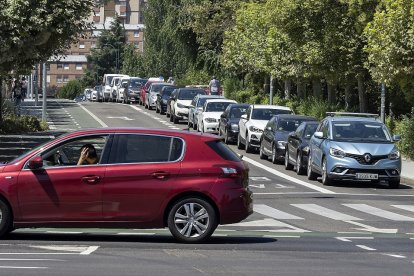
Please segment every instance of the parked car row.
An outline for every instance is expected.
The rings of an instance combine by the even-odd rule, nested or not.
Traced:
[[[193,86],[181,88],[157,78],[141,79],[124,76],[106,75],[107,81],[111,80],[110,91],[115,85],[119,95],[115,101],[132,102],[137,102],[150,110],[154,108],[157,113],[164,114],[175,124],[186,120],[188,127],[200,132],[216,134],[222,137],[225,143],[236,143],[239,150],[243,149],[248,153],[258,152],[261,159],[269,159],[274,163],[284,164],[285,168],[289,170],[295,168],[297,174],[307,174],[309,181],[321,176],[323,185],[329,185],[338,180],[353,180],[362,181],[385,182],[392,188],[398,188],[400,183],[401,163],[400,154],[394,143],[400,139],[398,135],[392,137],[384,124],[380,122],[375,114],[341,113],[331,113],[321,122],[312,117],[295,115],[290,107],[273,105],[255,105],[241,104],[218,95],[207,95],[208,91],[202,87]],[[137,86],[142,85],[138,95],[133,100],[130,92],[132,79]],[[90,98],[95,99],[93,91]],[[106,86],[104,91],[108,90]]]

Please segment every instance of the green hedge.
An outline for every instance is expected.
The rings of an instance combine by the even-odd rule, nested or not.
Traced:
[[[393,133],[401,135],[401,141],[397,143],[399,149],[403,155],[408,157],[413,160],[414,160],[414,115],[413,113],[408,116],[404,116],[402,120],[400,121],[395,122],[395,126],[394,131]]]
[[[83,87],[80,81],[78,80],[71,80],[63,87],[58,91],[57,96],[59,98],[65,99],[69,99],[71,100],[75,98],[83,92]]]
[[[22,134],[31,132],[35,132],[48,130],[48,126],[47,123],[39,121],[37,117],[24,115],[20,117],[8,116],[4,118],[0,125],[0,134]]]

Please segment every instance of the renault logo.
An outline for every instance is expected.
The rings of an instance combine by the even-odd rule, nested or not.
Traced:
[[[367,153],[364,155],[364,159],[366,163],[370,163],[372,159],[372,156],[368,153]]]

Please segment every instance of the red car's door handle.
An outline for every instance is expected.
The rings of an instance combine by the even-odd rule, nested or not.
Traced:
[[[82,181],[87,184],[94,185],[92,184],[96,184],[100,182],[101,178],[100,176],[84,176],[86,177],[82,177]]]
[[[153,178],[159,179],[161,180],[165,180],[169,178],[170,177],[170,173],[166,172],[155,172],[151,174]]]

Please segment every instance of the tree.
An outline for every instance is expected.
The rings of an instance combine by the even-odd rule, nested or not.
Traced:
[[[126,43],[126,34],[119,17],[115,17],[108,30],[104,30],[99,37],[96,44],[97,47],[91,50],[91,55],[87,56],[88,63],[88,67],[82,80],[82,83],[86,86],[92,86],[96,84],[98,79],[102,79],[103,75],[109,73],[114,73],[118,70],[122,68],[123,60],[123,54]]]
[[[405,93],[407,99],[414,105],[414,97],[413,93],[414,85],[414,2],[411,0],[383,0],[381,5],[375,14],[372,22],[368,23],[364,31],[367,40],[367,44],[364,49],[368,54],[368,59],[367,66],[374,80],[379,83],[383,82],[390,86],[394,83],[398,84]]]

